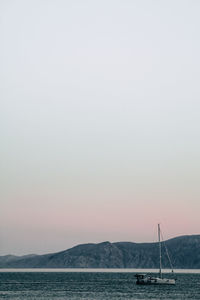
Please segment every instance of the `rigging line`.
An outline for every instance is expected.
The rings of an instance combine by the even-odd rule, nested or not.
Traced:
[[[170,258],[169,253],[164,240],[163,235],[161,230],[161,235],[162,239],[165,249],[167,256],[170,264],[171,270],[172,268],[172,273],[174,273],[173,266]]]

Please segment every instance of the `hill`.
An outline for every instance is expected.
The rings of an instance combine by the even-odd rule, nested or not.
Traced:
[[[112,243],[108,242],[102,242],[104,243],[92,244],[93,243],[79,245],[64,251],[42,255],[34,255],[16,256],[12,255],[0,256],[0,268],[158,268],[158,243],[143,243],[121,242]],[[200,235],[191,235],[189,236],[182,236],[167,240],[165,243],[171,258],[174,268],[196,269],[200,269]],[[163,246],[163,268],[169,268],[168,259]]]

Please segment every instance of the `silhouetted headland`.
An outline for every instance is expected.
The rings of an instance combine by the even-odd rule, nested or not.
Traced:
[[[55,253],[40,255],[34,255],[16,256],[12,255],[0,256],[0,268],[158,268],[158,247],[157,243],[144,243],[122,242],[116,242],[114,243],[106,242],[96,244],[92,243],[88,244],[81,244],[67,250]],[[187,269],[200,269],[200,235],[190,235],[188,236],[182,236],[170,239],[165,242],[171,257],[174,268]],[[166,255],[163,250],[163,268],[169,268],[168,261]]]

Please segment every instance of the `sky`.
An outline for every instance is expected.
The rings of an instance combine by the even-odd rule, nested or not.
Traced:
[[[200,34],[200,2],[196,0],[170,0],[166,1],[148,0],[103,0],[99,1],[83,0],[1,0],[0,5],[0,157],[0,255],[11,254],[46,253],[60,251],[82,243],[114,242],[118,241],[149,242],[157,240],[157,223],[161,223],[165,238],[188,234],[200,234],[200,185],[200,140],[199,136],[200,122]]]

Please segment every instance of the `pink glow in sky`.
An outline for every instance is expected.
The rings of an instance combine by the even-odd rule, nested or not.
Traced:
[[[200,191],[199,187],[200,169],[200,141],[199,137],[200,119],[200,92],[199,88],[200,76],[199,2],[177,1],[167,1],[158,5],[157,1],[83,1],[0,1],[0,36],[2,43],[0,51],[0,97],[1,101],[0,118],[1,145],[0,234],[1,254],[17,254],[53,252],[68,248],[81,243],[109,241],[123,241],[144,242],[157,240],[157,222],[161,223],[166,238],[187,234],[200,234]]]

